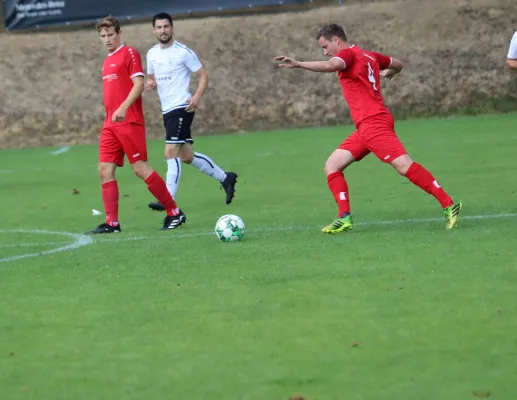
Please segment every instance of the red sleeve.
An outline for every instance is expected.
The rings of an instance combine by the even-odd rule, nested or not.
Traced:
[[[343,49],[339,51],[335,57],[340,59],[344,62],[345,66],[344,69],[346,69],[352,66],[355,60],[355,52],[349,49]]]
[[[143,68],[140,54],[133,48],[129,47],[126,56],[126,65],[130,78],[132,79],[137,76],[144,76]]]
[[[390,67],[392,63],[392,58],[388,56],[378,53],[372,52],[372,53],[378,61],[380,70],[386,69]]]

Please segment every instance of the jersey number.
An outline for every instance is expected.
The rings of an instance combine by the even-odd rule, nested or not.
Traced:
[[[368,63],[368,78],[371,83],[372,83],[373,87],[374,90],[377,91],[377,83],[375,79],[374,71],[371,66],[369,62]]]

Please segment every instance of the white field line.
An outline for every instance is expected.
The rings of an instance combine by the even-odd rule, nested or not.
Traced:
[[[0,243],[0,249],[5,248],[17,248],[30,247],[47,246],[51,246],[56,245],[54,246],[70,244],[69,243],[71,242],[59,241],[60,242],[55,241],[57,242],[41,242],[25,243],[9,244],[1,245]]]
[[[198,233],[174,234],[171,236],[147,236],[129,237],[125,238],[121,237],[112,237],[96,241],[96,243],[113,242],[136,241],[143,240],[170,239],[206,236],[216,234],[213,232],[200,232]],[[354,223],[354,226],[376,226],[402,224],[437,222],[444,222],[444,218],[438,218],[419,218],[392,220],[377,220]],[[246,230],[246,233],[262,233],[288,231],[301,231],[321,228],[321,226],[289,226],[287,227],[278,227],[255,229],[250,229]],[[498,219],[515,218],[517,217],[517,213],[504,213],[500,214],[474,215],[468,215],[460,217],[463,220],[475,220]]]
[[[213,232],[202,232],[178,234],[149,236],[123,237],[118,236],[103,237],[98,240],[93,241],[92,237],[73,233],[30,230],[0,230],[0,233],[33,233],[48,235],[61,235],[73,238],[75,242],[41,242],[0,245],[1,248],[49,246],[58,245],[57,248],[41,252],[30,254],[23,254],[1,259],[0,257],[0,262],[5,261],[12,261],[25,258],[55,253],[74,249],[94,243],[110,243],[149,240],[166,239],[166,240],[206,236],[213,235]],[[382,220],[366,221],[355,224],[357,226],[375,226],[418,223],[439,222],[443,222],[443,218],[412,218],[414,219]],[[261,233],[291,231],[300,231],[314,229],[318,229],[320,226],[290,226],[288,227],[277,227],[257,229],[249,229],[246,233]],[[477,220],[498,219],[517,218],[517,213],[502,213],[502,214],[468,215],[462,217],[463,220]]]
[[[0,233],[24,233],[29,234],[52,235],[57,235],[71,237],[74,241],[71,243],[63,243],[58,247],[51,249],[34,253],[28,253],[2,258],[0,258],[0,262],[8,262],[33,257],[43,256],[65,251],[72,250],[91,244],[93,241],[91,237],[81,234],[77,234],[65,232],[61,232],[41,230],[0,230]]]
[[[59,155],[66,152],[70,150],[72,148],[69,146],[64,146],[50,153],[54,156]]]

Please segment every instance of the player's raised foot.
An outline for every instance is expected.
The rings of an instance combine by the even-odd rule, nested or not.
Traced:
[[[446,222],[446,230],[450,230],[456,227],[459,223],[460,215],[461,210],[462,212],[462,203],[461,201],[457,201],[452,205],[448,207],[444,208],[444,215]]]
[[[235,186],[237,182],[237,178],[238,176],[236,173],[232,172],[226,172],[226,176],[225,180],[221,183],[221,186],[224,190],[226,194],[226,204],[230,204],[232,201],[234,197],[235,193]]]
[[[119,224],[115,226],[109,225],[108,223],[105,223],[101,224],[96,228],[92,230],[85,232],[86,235],[97,234],[117,233],[121,233],[121,229],[120,224]]]
[[[336,218],[332,223],[322,228],[322,232],[325,233],[334,234],[346,231],[351,230],[353,225],[351,214],[345,213],[340,217]]]
[[[177,228],[181,225],[186,222],[186,217],[184,213],[180,210],[179,209],[179,214],[178,214],[174,216],[166,216],[164,220],[163,226],[160,230],[172,230]]]
[[[159,202],[150,202],[152,203],[148,203],[148,207],[155,211],[165,211],[165,207]]]

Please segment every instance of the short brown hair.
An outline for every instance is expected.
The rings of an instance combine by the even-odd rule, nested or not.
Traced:
[[[318,40],[322,37],[330,41],[334,36],[335,36],[343,40],[343,41],[347,41],[347,37],[344,30],[342,26],[337,24],[327,24],[321,28],[316,36],[317,41]]]
[[[120,32],[120,24],[118,20],[112,16],[111,15],[106,17],[105,17],[99,21],[96,25],[96,28],[99,33],[102,29],[104,29],[114,27],[117,34]]]

